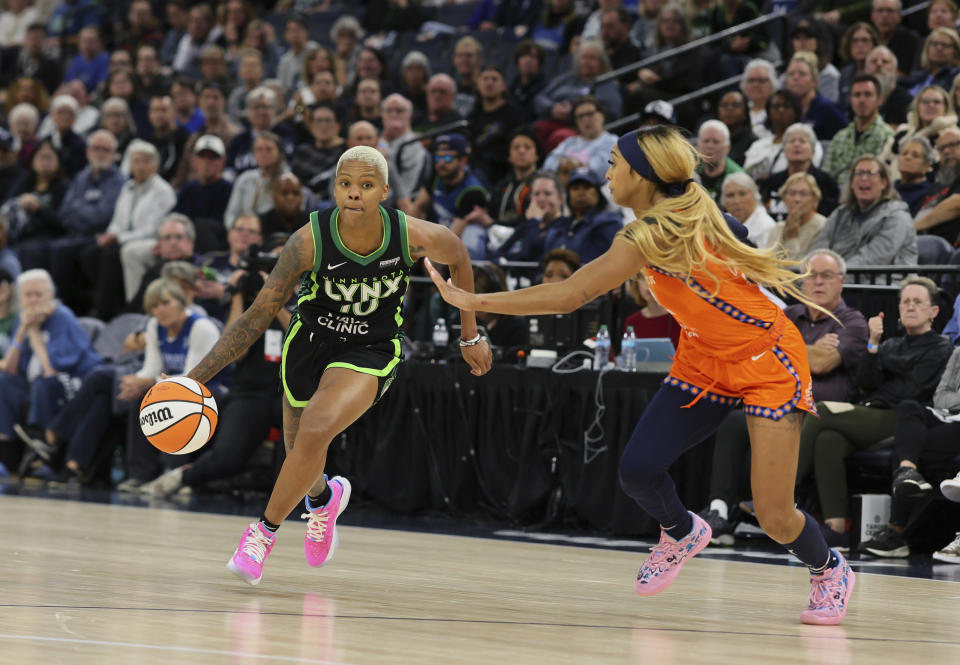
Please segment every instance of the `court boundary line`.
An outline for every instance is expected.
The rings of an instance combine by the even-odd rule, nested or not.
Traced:
[[[250,614],[264,616],[358,620],[489,625],[620,630],[675,633],[711,634],[750,637],[768,637],[810,639],[811,638],[864,642],[927,645],[960,646],[960,641],[909,639],[824,634],[820,635],[768,632],[697,629],[677,627],[649,627],[614,625],[565,623],[431,617],[337,614],[315,614],[288,612],[190,608],[168,608],[96,606],[35,605],[25,604],[0,604],[0,608],[123,611],[224,614]],[[312,661],[294,660],[298,662],[322,663],[332,665],[349,665],[332,661]],[[10,636],[0,634],[0,640]],[[216,652],[228,654],[233,652]]]

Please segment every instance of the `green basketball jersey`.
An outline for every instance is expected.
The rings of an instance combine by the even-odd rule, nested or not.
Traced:
[[[310,225],[314,242],[314,263],[312,271],[304,275],[298,295],[297,314],[311,332],[325,340],[360,345],[380,343],[398,337],[403,322],[401,309],[413,261],[410,255],[406,215],[402,212],[380,206],[379,211],[383,226],[383,241],[378,249],[365,256],[355,253],[343,244],[338,231],[339,208],[311,212]]]

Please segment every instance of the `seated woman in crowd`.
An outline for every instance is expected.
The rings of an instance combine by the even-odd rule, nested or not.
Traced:
[[[844,107],[848,106],[850,90],[854,76],[865,72],[865,61],[871,50],[880,44],[879,37],[873,25],[867,22],[860,21],[851,25],[846,31],[841,39],[839,53],[841,60],[846,63],[840,68],[839,94],[838,103]]]
[[[868,351],[858,367],[855,380],[865,396],[856,404],[829,402],[816,404],[821,417],[805,419],[801,432],[797,482],[802,483],[812,472],[824,520],[823,531],[831,547],[850,548],[846,522],[849,514],[845,459],[855,451],[868,448],[894,433],[898,406],[907,399],[925,403],[931,400],[952,351],[951,343],[931,328],[938,312],[939,288],[929,278],[913,276],[901,281],[899,311],[904,334],[881,342],[884,333],[883,313],[871,317],[868,322]]]
[[[840,205],[829,217],[810,249],[831,249],[841,255],[850,267],[869,265],[915,265],[917,260],[916,232],[913,221],[906,204],[897,198],[885,164],[872,155],[864,155],[854,163]]]
[[[585,95],[577,98],[572,104],[571,115],[577,134],[563,140],[546,158],[542,169],[549,171],[557,171],[562,161],[573,161],[572,167],[586,166],[597,173],[605,173],[610,153],[616,142],[617,136],[604,130],[605,114],[603,109],[596,98],[590,95]]]
[[[955,77],[960,71],[960,39],[955,28],[938,27],[934,29],[927,38],[922,49],[921,60],[921,69],[914,71],[903,79],[901,85],[909,90],[911,94],[916,95],[925,87],[936,85],[949,92]]]
[[[0,209],[9,226],[8,240],[15,250],[24,269],[42,268],[49,269],[49,247],[52,240],[64,234],[65,230],[58,216],[60,205],[65,195],[69,183],[62,170],[60,155],[48,137],[40,142],[33,154],[30,168],[11,187],[8,200]]]
[[[253,152],[258,168],[246,170],[238,176],[234,184],[224,217],[224,226],[229,230],[239,215],[246,214],[263,214],[273,207],[272,195],[274,183],[279,176],[289,171],[286,162],[282,139],[277,135],[269,131],[265,131],[258,134],[253,142]]]
[[[910,548],[902,533],[913,511],[921,500],[932,495],[935,489],[919,470],[924,463],[945,463],[960,455],[960,421],[948,421],[949,417],[960,412],[960,349],[954,348],[932,399],[933,409],[914,399],[905,399],[897,405],[894,432],[894,454],[895,466],[891,487],[892,498],[889,523],[860,545],[861,550],[880,557],[904,558],[910,555]]]
[[[785,89],[799,100],[802,111],[800,121],[811,125],[817,137],[823,140],[829,140],[847,124],[846,113],[835,103],[819,94],[817,90],[819,79],[819,61],[816,55],[809,52],[802,51],[794,54],[790,61],[785,74]]]
[[[727,176],[722,187],[721,206],[748,229],[748,239],[757,247],[762,248],[768,246],[768,237],[775,224],[762,205],[759,191],[756,184],[750,176],[743,172],[736,172]]]
[[[127,101],[117,97],[111,97],[104,102],[102,108],[99,128],[109,131],[117,139],[116,163],[119,167],[128,146],[137,136],[137,127]]]
[[[901,199],[908,205],[911,216],[915,217],[922,206],[926,197],[930,192],[932,184],[928,177],[934,163],[934,150],[928,139],[922,136],[915,136],[908,139],[901,145],[897,159],[899,178],[895,180],[894,186]]]
[[[946,91],[938,86],[926,86],[914,97],[907,114],[907,123],[897,127],[895,135],[888,140],[880,156],[884,163],[891,169],[892,177],[896,180],[896,157],[908,139],[918,136],[927,138],[934,145],[937,137],[943,130],[957,125],[957,117],[952,100]]]
[[[773,94],[779,87],[775,69],[769,61],[761,59],[756,59],[749,62],[745,68],[740,83],[740,89],[748,101],[747,111],[750,119],[751,130],[756,137],[763,138],[771,134],[767,121],[767,104]],[[737,163],[744,164],[743,160]]]
[[[717,119],[724,123],[728,128],[730,133],[730,148],[729,157],[738,164],[742,165],[745,160],[746,151],[757,140],[757,136],[753,133],[748,111],[748,101],[744,94],[736,89],[724,94],[720,99],[717,106]]]
[[[213,439],[193,462],[171,468],[153,480],[136,488],[141,492],[164,496],[200,488],[213,481],[228,478],[238,473],[269,434],[271,427],[282,428],[281,399],[279,380],[280,348],[283,332],[290,323],[291,313],[282,306],[268,329],[235,364],[229,393],[220,405],[219,425]],[[232,274],[229,280],[230,307],[226,325],[232,325],[253,302],[256,292],[244,287],[243,282],[247,278],[247,271],[238,271]],[[262,280],[266,280],[267,274],[262,272],[257,275]],[[249,221],[241,216],[237,224]]]
[[[801,111],[799,104],[793,96],[785,91],[781,90],[776,92],[769,98],[767,110],[767,123],[770,133],[754,142],[747,151],[743,167],[755,180],[759,181],[768,177],[773,173],[785,170],[788,165],[784,152],[783,139],[787,129],[800,121]],[[812,164],[819,167],[825,154],[818,141],[814,147]]]
[[[554,174],[544,171],[539,171],[532,175],[529,198],[525,207],[523,221],[517,224],[513,233],[498,249],[497,254],[498,258],[510,261],[539,261],[544,255],[544,244],[548,232],[554,222],[566,214],[562,184]]]
[[[838,206],[839,190],[836,180],[828,173],[813,165],[815,152],[819,144],[813,131],[807,124],[795,123],[786,129],[783,135],[783,156],[786,160],[786,169],[776,171],[767,178],[757,182],[764,205],[774,221],[782,221],[786,218],[787,210],[785,203],[780,196],[779,191],[790,176],[801,173],[807,173],[813,177],[819,187],[821,194],[817,210],[824,215],[829,215]]]
[[[819,187],[813,176],[808,173],[801,172],[790,175],[780,188],[779,197],[786,204],[787,214],[784,221],[778,221],[769,234],[767,247],[780,246],[787,257],[799,261],[806,257],[812,244],[824,226],[827,219],[816,211],[822,195]]]
[[[145,440],[139,426],[139,408],[141,396],[163,375],[180,375],[207,352],[219,338],[219,330],[210,320],[189,311],[186,297],[180,286],[172,280],[158,279],[149,284],[144,297],[144,310],[151,314],[144,337],[146,347],[143,365],[138,371],[115,378],[117,369],[111,365],[90,374],[84,381],[74,398],[65,405],[50,425],[47,440],[51,447],[63,449],[65,457],[60,480],[86,482],[95,470],[94,465],[100,456],[106,433],[113,419],[114,397],[128,407],[128,426],[126,442],[127,470],[128,478],[117,488],[126,491],[133,490],[158,475],[161,453]],[[217,383],[211,383],[207,386],[217,392]]]
[[[76,391],[81,379],[102,362],[73,312],[56,300],[53,280],[44,269],[34,269],[23,272],[17,279],[17,294],[21,310],[12,328],[15,332],[0,367],[0,444],[11,442],[15,433],[47,462],[50,458],[50,451],[43,441],[44,431],[49,430],[63,403]]]

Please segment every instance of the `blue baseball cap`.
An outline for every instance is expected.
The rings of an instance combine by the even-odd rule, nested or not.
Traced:
[[[433,148],[434,152],[444,150],[454,152],[461,156],[467,155],[469,151],[469,147],[466,139],[463,135],[456,133],[450,134],[443,134],[435,138]]]
[[[604,181],[603,177],[598,174],[588,167],[578,167],[572,171],[567,184],[568,189],[574,182],[585,182],[599,189],[603,187]]]

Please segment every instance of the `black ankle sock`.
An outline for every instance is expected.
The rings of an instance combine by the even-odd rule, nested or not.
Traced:
[[[308,495],[311,506],[318,508],[324,506],[332,497],[332,491],[328,483],[320,494],[315,496],[313,495]]]
[[[280,526],[279,524],[275,524],[267,520],[264,515],[260,517],[259,522],[268,530],[273,533],[276,533]]]
[[[675,540],[680,540],[690,534],[693,528],[693,520],[689,512],[686,512],[685,519],[670,527],[664,527],[664,529],[669,536]]]

